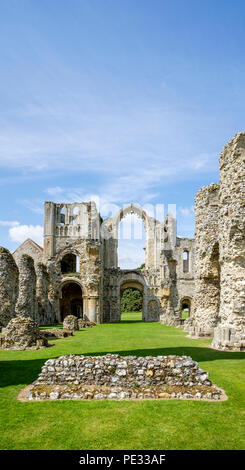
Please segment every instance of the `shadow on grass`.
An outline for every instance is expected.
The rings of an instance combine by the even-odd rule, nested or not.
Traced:
[[[118,323],[121,324],[126,324],[141,323],[146,323],[141,320],[122,320]]]
[[[43,325],[39,326],[40,331],[41,330],[50,329],[54,328],[63,329],[63,324],[52,324],[50,325]]]
[[[172,348],[142,349],[122,351],[116,350],[110,353],[122,355],[123,356],[131,355],[132,356],[156,356],[174,355],[183,356],[181,355],[189,356],[194,360],[198,362],[221,360],[236,360],[245,359],[245,353],[237,352],[229,352],[217,351],[210,348],[190,347],[173,347]],[[29,384],[36,380],[41,370],[41,369],[47,358],[39,359],[8,361],[0,361],[0,387],[4,387],[12,385]],[[109,353],[111,351],[97,352],[91,352],[85,353],[81,351],[80,355],[88,356],[101,356]],[[51,354],[51,358],[56,358]]]

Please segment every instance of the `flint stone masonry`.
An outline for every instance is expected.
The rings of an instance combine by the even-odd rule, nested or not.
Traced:
[[[215,332],[214,340],[212,344],[215,348],[232,350],[245,350],[244,346],[245,342],[245,133],[239,133],[225,146],[220,156],[220,225],[219,229],[221,274],[220,305],[219,317],[220,321]]]
[[[38,323],[41,325],[46,325],[52,323],[52,311],[51,306],[48,295],[49,292],[50,282],[49,274],[48,274],[46,266],[42,263],[36,263],[36,292],[38,311]]]
[[[37,319],[37,314],[38,308],[36,296],[36,274],[34,266],[34,262],[32,258],[28,255],[25,254],[20,257],[18,266],[19,268],[19,293],[18,300],[16,306],[16,314],[23,316],[30,317],[35,320]]]
[[[15,305],[17,300],[18,294],[18,290],[19,272],[16,264],[13,257],[9,251],[5,247],[0,247],[0,329],[8,324],[8,323],[15,315]]]
[[[208,372],[201,369],[197,363],[187,356],[163,356],[151,357],[121,356],[114,354],[108,354],[104,356],[62,356],[57,359],[50,359],[45,363],[39,376],[28,392],[28,400],[57,399],[113,399],[117,400],[130,399],[158,399],[165,398],[202,399],[221,400],[222,392],[210,382]]]
[[[72,315],[67,315],[63,323],[63,328],[70,331],[77,331],[79,330],[78,319],[78,318]]]
[[[64,330],[60,328],[51,328],[53,329],[48,329],[42,330],[42,334],[44,337],[51,338],[55,338],[53,337],[60,338],[64,338],[69,336],[73,336],[73,332],[68,330]]]
[[[218,324],[220,287],[219,252],[218,238],[219,208],[219,185],[215,184],[211,184],[200,189],[195,198],[195,278],[194,301],[194,311],[192,316],[187,323],[190,336],[213,336],[213,328]]]
[[[17,268],[8,250],[2,248],[0,255],[0,326],[6,326],[9,320],[18,314],[28,316],[36,320],[39,325],[68,322],[70,314],[75,315],[80,322],[77,327],[71,323],[64,327],[72,331],[89,326],[84,322],[99,323],[121,322],[121,295],[126,288],[136,288],[142,293],[142,322],[161,322],[168,325],[182,326],[182,308],[188,307],[189,317],[184,323],[184,328],[192,338],[203,336],[213,337],[212,348],[244,351],[245,316],[245,133],[239,133],[225,146],[220,156],[220,184],[211,184],[200,189],[195,198],[195,239],[177,237],[176,219],[168,213],[163,223],[152,217],[136,204],[129,204],[112,217],[102,219],[94,201],[67,203],[44,202],[44,250],[28,238],[13,254],[19,270],[19,282]],[[143,221],[145,229],[145,263],[143,268],[125,270],[118,267],[118,235],[120,231],[120,220],[132,213]]]
[[[8,323],[7,327],[2,329],[2,335],[0,339],[0,344],[2,349],[24,350],[29,349],[39,349],[48,346],[48,342],[46,338],[43,337],[36,322],[29,317],[21,316],[17,316]]]
[[[96,326],[96,323],[87,321],[86,320],[78,319],[78,325],[79,329],[88,328],[93,328],[91,327]]]

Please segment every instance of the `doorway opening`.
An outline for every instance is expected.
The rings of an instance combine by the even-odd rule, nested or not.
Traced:
[[[60,319],[62,323],[67,315],[73,315],[79,318],[83,318],[83,297],[82,290],[79,284],[75,282],[70,282],[65,284],[62,288],[61,292],[60,307]]]
[[[143,297],[143,291],[142,286],[138,286],[131,285],[132,283],[127,283],[121,286],[120,296],[121,318],[121,322],[142,322]]]
[[[181,302],[181,318],[183,321],[190,317],[191,311],[191,300],[188,298],[183,298]]]

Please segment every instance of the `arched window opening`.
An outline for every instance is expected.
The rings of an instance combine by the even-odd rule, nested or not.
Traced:
[[[63,205],[61,209],[60,208],[59,221],[60,225],[65,225],[65,209]]]
[[[61,272],[62,274],[73,273],[79,273],[80,271],[80,261],[79,257],[72,253],[68,253],[62,258],[61,265]]]
[[[77,225],[78,221],[79,209],[76,205],[73,209],[72,215],[71,217],[71,221],[72,225]]]
[[[189,252],[188,250],[184,250],[183,253],[183,272],[185,273],[189,272]]]
[[[122,269],[140,269],[145,263],[145,228],[143,220],[136,214],[132,212],[132,213],[125,215],[120,222],[118,229],[118,266]]]

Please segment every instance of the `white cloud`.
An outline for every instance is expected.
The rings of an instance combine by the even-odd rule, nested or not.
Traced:
[[[64,190],[63,189],[62,187],[57,186],[55,187],[47,188],[46,191],[49,195],[53,196],[57,196],[62,194]]]
[[[118,265],[123,269],[135,269],[145,262],[145,253],[143,249],[146,244],[141,241],[135,241],[133,242],[129,240],[123,240],[119,242],[118,249]]]
[[[43,229],[44,228],[39,225],[34,226],[32,225],[18,225],[9,229],[9,234],[11,241],[18,243],[22,243],[28,238],[30,238],[34,241],[40,245],[43,245]]]
[[[109,173],[125,186],[130,182],[130,176],[138,184],[150,186],[160,181],[162,186],[165,182],[164,176],[180,174],[183,180],[187,170],[193,173],[217,170],[217,159],[212,147],[206,147],[205,152],[201,152],[202,145],[189,144],[199,129],[199,119],[190,112],[174,104],[170,107],[147,100],[143,103],[141,97],[132,102],[120,102],[120,109],[115,108],[115,101],[99,102],[97,97],[79,95],[75,98],[67,96],[62,106],[50,96],[48,102],[43,101],[26,104],[13,112],[18,124],[14,127],[8,115],[0,133],[0,158],[1,166],[11,168],[21,167],[22,171],[47,172],[58,171],[91,171]],[[57,192],[61,188],[55,187]]]
[[[7,227],[14,227],[19,225],[19,222],[17,221],[6,221],[0,220],[0,226]]]

